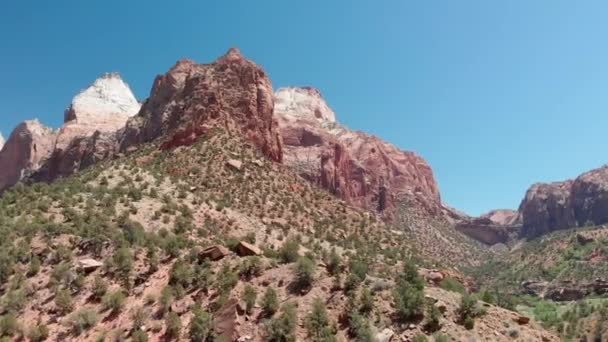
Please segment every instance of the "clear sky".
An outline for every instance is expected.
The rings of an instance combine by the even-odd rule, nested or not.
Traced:
[[[139,1],[115,0],[93,1],[5,1],[0,7],[0,129],[6,137],[18,122],[35,116],[50,126],[60,126],[64,109],[76,93],[105,71],[119,71],[140,100],[146,98],[155,75],[166,71],[178,58],[186,57],[207,63],[234,46],[266,69],[276,87],[291,85],[310,85],[319,88],[341,122],[350,127],[371,132],[407,150],[413,150],[423,156],[433,168],[444,202],[473,215],[494,208],[516,208],[529,185],[535,182],[562,180],[608,162],[606,135],[608,127],[608,3],[604,1],[518,0],[502,1],[436,0],[321,1],[237,0]]]

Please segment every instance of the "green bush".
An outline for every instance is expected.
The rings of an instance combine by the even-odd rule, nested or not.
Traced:
[[[148,335],[145,331],[140,330],[136,330],[132,333],[131,338],[132,342],[149,342]]]
[[[251,314],[255,305],[257,297],[257,293],[255,289],[250,285],[247,285],[244,290],[243,297],[244,301],[246,305],[246,310],[247,314]]]
[[[427,310],[427,315],[426,329],[431,332],[435,332],[441,328],[440,317],[441,317],[441,313],[439,309],[432,303],[429,303]]]
[[[92,289],[93,295],[93,297],[97,300],[101,300],[103,297],[107,292],[108,288],[108,283],[101,276],[97,275],[96,275],[93,281]]]
[[[48,339],[49,335],[49,330],[47,326],[43,324],[38,324],[29,329],[27,336],[30,342],[40,342],[45,340]]]
[[[116,290],[118,291],[108,293],[102,297],[102,303],[105,309],[116,313],[120,312],[123,308],[125,304],[126,299],[126,295],[120,290]]]
[[[331,275],[335,275],[339,273],[341,269],[340,269],[342,261],[335,249],[332,249],[330,254],[326,263],[327,265],[327,270]]]
[[[354,337],[357,342],[374,342],[375,340],[370,327],[368,320],[357,312],[349,314],[349,334]]]
[[[205,342],[212,336],[213,328],[213,323],[212,318],[210,314],[203,310],[201,306],[197,304],[193,309],[193,316],[190,323],[189,330],[189,337],[192,342]]]
[[[315,298],[311,312],[305,317],[305,325],[308,331],[308,335],[313,342],[327,342],[336,341],[335,334],[336,332],[334,328],[330,323],[325,306],[325,304],[320,298]]]
[[[424,335],[422,334],[418,334],[414,336],[413,341],[414,342],[427,342],[428,340],[428,338]]]
[[[261,306],[263,313],[268,316],[272,316],[277,311],[279,306],[277,294],[275,289],[272,286],[268,287],[263,296]]]
[[[285,304],[281,309],[281,314],[276,318],[271,320],[266,326],[266,341],[270,342],[274,342],[295,341],[295,337],[294,334],[297,322],[297,315],[295,307],[293,304]]]
[[[17,334],[21,329],[16,316],[12,312],[0,317],[0,336],[13,336]]]
[[[68,322],[74,334],[79,335],[85,331],[95,326],[99,320],[99,316],[93,309],[89,308],[84,308],[79,310],[74,313],[69,317]]]
[[[179,340],[181,333],[182,327],[180,317],[174,312],[170,312],[167,316],[165,324],[166,326],[166,331],[165,335],[168,339],[175,340]]]
[[[58,310],[61,314],[66,314],[72,311],[73,309],[73,302],[72,295],[68,290],[64,289],[58,289],[55,295],[55,304]]]
[[[423,313],[424,303],[424,295],[422,290],[402,280],[397,285],[393,295],[394,304],[398,315],[400,319],[407,321],[419,316]]]
[[[467,291],[466,290],[462,284],[456,280],[452,278],[448,277],[446,277],[439,283],[440,287],[446,290],[463,294]]]
[[[473,329],[474,327],[475,321],[473,317],[466,317],[463,322],[464,327],[469,330]]]
[[[374,297],[371,292],[368,288],[364,288],[361,292],[360,298],[360,302],[359,311],[363,314],[368,314],[373,310],[374,306]]]
[[[307,257],[301,257],[294,266],[293,271],[294,277],[293,286],[295,291],[301,291],[309,288],[312,284],[314,279],[315,269],[315,265],[313,261]]]
[[[298,252],[300,247],[298,241],[291,239],[285,241],[281,247],[278,252],[279,260],[283,263],[291,263],[297,261],[299,256]]]

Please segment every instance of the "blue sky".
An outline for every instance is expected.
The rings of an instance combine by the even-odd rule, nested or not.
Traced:
[[[35,116],[48,125],[60,126],[63,111],[75,94],[105,71],[119,71],[140,99],[146,98],[155,75],[166,71],[178,58],[186,57],[207,63],[234,46],[266,69],[276,87],[290,85],[311,85],[320,89],[341,122],[350,127],[374,133],[404,149],[416,151],[426,159],[433,169],[445,202],[474,215],[493,208],[516,208],[529,185],[535,182],[561,180],[608,162],[606,135],[608,124],[608,24],[608,3],[600,1],[523,0],[501,1],[407,1],[403,0],[355,1],[280,1],[276,0],[190,1],[36,1],[7,1],[0,6],[0,129],[6,137],[18,122]]]

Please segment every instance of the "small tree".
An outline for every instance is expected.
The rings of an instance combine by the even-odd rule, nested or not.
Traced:
[[[193,309],[193,316],[190,323],[189,330],[189,337],[192,342],[204,342],[208,340],[212,335],[212,318],[210,314],[203,310],[199,303]]]
[[[403,281],[400,281],[395,290],[393,295],[395,307],[398,315],[402,320],[409,320],[422,314],[422,310],[424,307],[424,296],[422,291],[411,285]]]
[[[360,300],[361,304],[359,307],[359,311],[364,314],[368,314],[373,310],[374,304],[374,298],[371,292],[368,288],[364,288],[361,292]]]
[[[181,321],[178,315],[174,312],[170,312],[167,316],[165,324],[166,324],[166,337],[173,340],[178,340],[181,334]]]
[[[121,311],[125,304],[126,296],[121,290],[117,290],[117,291],[105,294],[102,299],[102,303],[105,309],[109,310],[113,313],[117,313]]]
[[[336,275],[340,273],[341,262],[342,262],[340,257],[336,251],[335,249],[332,249],[327,261],[327,269],[330,274],[335,276]]]
[[[97,275],[96,275],[93,281],[92,289],[93,295],[93,297],[97,300],[101,300],[103,297],[107,292],[108,288],[108,284],[101,276]]]
[[[64,315],[72,311],[73,309],[73,301],[71,293],[68,290],[64,289],[58,289],[55,295],[55,303],[59,312]]]
[[[312,309],[310,313],[306,318],[305,323],[309,336],[313,342],[327,342],[336,341],[335,334],[335,329],[331,326],[324,303],[320,298],[315,298]]]
[[[244,290],[244,291],[243,295],[246,306],[246,310],[247,314],[251,314],[255,305],[257,297],[257,293],[255,289],[250,285],[247,285]]]
[[[426,329],[431,332],[435,332],[441,328],[441,325],[440,321],[441,313],[439,309],[433,304],[429,303],[427,310],[427,318]]]
[[[266,334],[267,332],[266,340],[270,342],[276,342],[295,341],[294,333],[297,322],[297,313],[293,304],[285,304],[281,309],[281,315],[268,323],[266,327]]]
[[[306,257],[301,257],[296,264],[293,270],[294,276],[294,280],[293,285],[295,290],[299,291],[310,288],[313,282],[314,278],[315,269],[315,265],[313,261]]]
[[[278,299],[276,291],[273,287],[268,287],[263,296],[261,305],[263,313],[268,316],[272,316],[277,311],[279,306]]]
[[[290,263],[294,262],[298,260],[299,254],[298,255],[299,247],[299,243],[293,239],[289,239],[284,242],[278,253],[280,261],[283,263]]]

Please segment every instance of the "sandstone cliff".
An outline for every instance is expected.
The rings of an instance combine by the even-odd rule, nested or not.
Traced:
[[[126,150],[144,142],[150,141],[166,135],[165,148],[193,143],[198,137],[216,125],[239,133],[258,148],[271,159],[280,162],[282,158],[282,144],[273,115],[274,107],[271,82],[259,66],[243,57],[238,50],[234,48],[211,64],[196,64],[189,60],[181,60],[165,74],[156,78],[149,97],[145,102],[139,114],[128,122],[121,144],[121,149]]]
[[[295,169],[306,179],[325,188],[353,205],[375,211],[390,219],[394,216],[399,203],[406,201],[420,212],[435,217],[441,216],[441,205],[439,192],[430,167],[423,159],[414,153],[402,151],[374,136],[363,132],[353,131],[339,124],[335,118],[335,114],[327,105],[321,96],[320,92],[312,88],[283,88],[275,92],[275,110],[284,144],[284,163]]]

